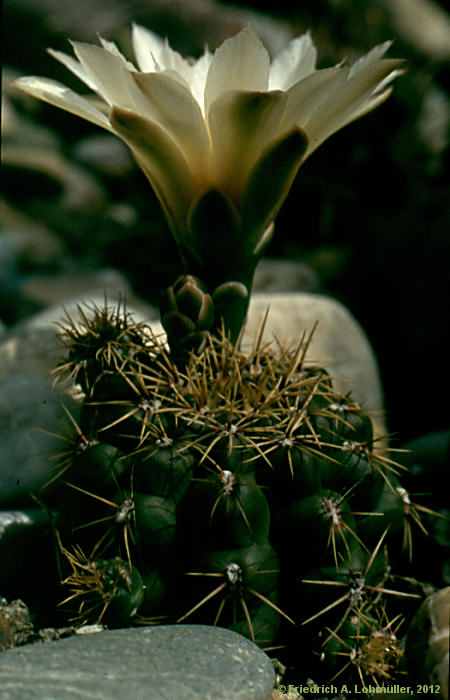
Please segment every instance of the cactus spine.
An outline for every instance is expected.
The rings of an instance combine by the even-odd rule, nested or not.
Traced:
[[[337,394],[326,370],[305,360],[309,339],[304,337],[295,349],[263,343],[259,334],[251,353],[243,354],[224,332],[213,334],[200,327],[213,317],[211,299],[192,277],[167,294],[170,302],[165,309],[167,327],[187,330],[172,336],[172,344],[181,343],[172,354],[146,324],[136,324],[124,309],[96,308],[81,312],[81,324],[67,320],[60,333],[68,354],[55,371],[57,382],[69,381],[79,385],[83,398],[79,421],[72,420],[70,448],[62,453],[46,497],[55,510],[68,615],[82,623],[102,621],[112,626],[173,621],[203,622],[228,626],[266,647],[285,639],[300,658],[308,646],[329,674],[382,682],[394,676],[401,656],[396,635],[400,622],[395,603],[410,595],[390,586],[388,541],[398,538],[409,546],[411,522],[421,517],[400,484],[401,468],[375,446],[370,418],[350,397]],[[187,309],[198,318],[196,323],[177,322]],[[186,300],[192,292],[195,304]]]

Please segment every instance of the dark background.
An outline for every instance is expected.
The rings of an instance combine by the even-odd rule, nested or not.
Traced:
[[[130,23],[135,20],[168,37],[173,47],[197,56],[207,41],[211,49],[250,21],[264,22],[268,44],[289,31],[296,35],[310,28],[319,50],[319,67],[330,66],[348,55],[352,60],[383,40],[396,40],[388,55],[406,58],[406,75],[396,81],[393,96],[379,109],[336,134],[302,167],[279,219],[268,257],[304,262],[315,272],[317,292],[329,294],[345,303],[367,332],[378,358],[385,392],[389,428],[401,441],[448,428],[448,333],[450,190],[448,172],[449,96],[449,56],[439,43],[439,32],[414,32],[415,19],[401,23],[385,0],[324,0],[249,2],[245,5],[189,0],[184,2],[89,0],[5,0],[3,7],[3,86],[11,109],[4,113],[3,201],[8,239],[14,226],[42,225],[61,248],[53,255],[8,248],[0,281],[0,317],[8,327],[42,307],[44,302],[23,291],[31,278],[111,267],[124,272],[135,294],[157,304],[160,287],[171,282],[179,269],[176,252],[156,200],[143,176],[129,161],[120,146],[107,145],[98,162],[92,158],[100,131],[79,119],[20,94],[9,86],[11,79],[21,74],[39,74],[58,79],[80,91],[78,81],[44,51],[47,46],[70,52],[66,39],[96,41],[97,33],[116,41],[127,51]],[[38,165],[28,155],[33,151],[61,156],[63,164],[72,163],[91,184],[84,197],[72,197],[65,173],[52,170],[44,156]],[[439,5],[425,3],[430,22]]]

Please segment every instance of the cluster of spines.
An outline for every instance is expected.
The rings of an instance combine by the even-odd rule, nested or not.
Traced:
[[[82,621],[105,621],[112,625],[157,618],[202,621],[227,625],[268,646],[276,638],[281,619],[331,628],[326,646],[341,640],[341,656],[351,644],[341,629],[356,615],[361,621],[368,605],[380,611],[387,596],[399,594],[386,588],[385,536],[404,527],[405,543],[410,546],[410,521],[420,521],[418,510],[398,481],[399,467],[375,446],[371,420],[350,397],[336,394],[327,371],[305,361],[309,338],[304,338],[293,350],[262,343],[262,330],[251,352],[244,354],[225,336],[204,335],[202,352],[191,352],[184,365],[174,364],[166,347],[144,324],[135,324],[124,309],[81,311],[81,322],[66,322],[61,335],[69,355],[56,370],[57,381],[68,379],[79,384],[84,397],[80,421],[72,419],[74,434],[55,468],[56,482],[66,494],[58,527],[64,552],[72,568],[65,581],[71,592],[67,599],[80,601],[75,615]],[[364,660],[381,626],[364,620],[364,635],[359,622],[358,673],[377,674]],[[332,589],[342,594],[333,599],[321,592]],[[125,568],[134,581],[128,585]],[[127,585],[131,602],[126,602]]]

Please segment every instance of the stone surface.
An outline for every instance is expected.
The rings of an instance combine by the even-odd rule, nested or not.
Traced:
[[[416,683],[425,684],[429,683],[431,687],[438,683],[440,690],[439,697],[448,700],[449,694],[449,624],[450,602],[450,586],[440,590],[426,598],[411,621],[406,639],[405,652],[406,664],[409,672]]]
[[[47,460],[68,447],[54,435],[61,434],[63,413],[56,393],[52,391],[50,378],[35,378],[26,372],[17,370],[1,380],[0,391],[0,507],[4,505],[12,506],[27,502],[27,496],[31,490],[36,490],[51,477],[51,467]],[[3,355],[4,344],[0,348],[0,356]],[[69,404],[72,411],[74,407]]]
[[[302,291],[315,292],[319,290],[319,277],[315,271],[308,265],[302,262],[279,259],[263,259],[257,265],[253,285],[253,293],[296,292]]]
[[[222,628],[199,625],[181,625],[108,631],[7,650],[2,653],[0,667],[0,695],[3,700],[63,700],[71,698],[106,700],[164,700],[268,700],[274,685],[274,669],[268,657],[251,642],[238,634]]]
[[[0,255],[3,261],[7,255],[12,258],[17,265],[29,271],[36,269],[40,270],[57,269],[62,265],[65,251],[63,245],[55,233],[43,225],[35,222],[12,207],[8,206],[5,202],[0,202],[2,240]]]
[[[24,297],[34,301],[52,314],[61,315],[61,311],[51,308],[58,304],[59,309],[67,303],[71,304],[74,299],[88,299],[93,298],[100,299],[103,306],[105,293],[108,299],[116,301],[121,294],[129,298],[131,294],[131,290],[125,275],[113,268],[105,268],[101,269],[71,272],[48,275],[32,275],[22,283],[20,289]]]
[[[62,202],[69,210],[90,211],[103,205],[105,200],[105,193],[101,185],[88,171],[77,166],[68,160],[58,151],[51,152],[46,148],[31,146],[25,146],[8,143],[3,155],[3,163],[8,167],[22,170],[24,182],[30,172],[33,176],[37,174],[43,178],[42,189],[44,185],[44,178],[48,178],[54,185],[62,190]]]
[[[5,599],[0,597],[0,651],[10,648],[25,642],[29,639],[33,632],[32,616],[26,605],[20,599],[9,603]],[[0,523],[2,515],[0,511]]]
[[[96,133],[77,140],[73,150],[73,157],[82,164],[91,168],[110,177],[124,174],[129,172],[135,166],[128,149],[123,142],[110,134]]]

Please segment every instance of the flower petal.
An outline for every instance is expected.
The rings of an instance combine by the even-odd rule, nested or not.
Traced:
[[[210,181],[211,155],[209,138],[199,105],[189,90],[171,76],[165,73],[132,73],[133,78],[142,92],[148,99],[152,107],[152,119],[156,119],[160,125],[168,131],[183,153],[198,184]]]
[[[310,140],[310,145],[307,153],[307,157],[327,138],[341,128],[357,118],[361,114],[365,113],[365,109],[370,102],[375,107],[377,103],[371,99],[377,95],[380,86],[384,89],[389,81],[398,75],[397,68],[403,61],[395,59],[383,59],[363,65],[359,70],[350,75],[337,96],[335,95],[325,103],[322,109],[318,111],[305,123],[304,127]]]
[[[206,46],[205,48],[205,52],[192,66],[190,86],[191,91],[201,108],[204,115],[205,113],[205,108],[204,101],[206,81],[213,56]]]
[[[213,177],[215,184],[219,189],[224,189],[237,203],[250,170],[268,144],[275,140],[281,118],[284,111],[287,98],[285,93],[280,91],[266,92],[246,92],[237,90],[226,92],[216,99],[210,109],[209,124],[212,146],[213,168]]]
[[[109,120],[101,111],[94,106],[86,99],[60,83],[49,79],[32,76],[17,79],[14,84],[26,93],[31,95],[55,106],[61,108],[112,132],[112,130]]]
[[[73,42],[74,51],[84,71],[96,87],[96,91],[112,106],[118,106],[123,108],[145,112],[148,107],[148,101],[140,92],[132,78],[131,73],[124,58],[114,54],[102,47],[86,43]]]
[[[140,70],[144,72],[157,72],[165,70],[173,70],[182,76],[189,82],[191,67],[190,63],[178,52],[172,49],[169,44],[167,39],[163,40],[157,35],[148,29],[134,23],[132,33],[132,38],[133,48]]]
[[[391,94],[393,90],[393,86],[391,86],[381,92],[376,90],[375,94],[363,103],[360,108],[351,114],[349,120],[342,125],[344,126],[353,121],[363,116],[371,111],[383,103]]]
[[[54,58],[64,65],[67,68],[91,89],[97,92],[97,86],[81,65],[76,58],[62,52],[51,49],[47,49],[48,53]]]
[[[309,32],[292,40],[284,50],[275,57],[270,68],[269,89],[282,89],[286,90],[299,81],[315,71],[317,56],[317,51]]]
[[[222,45],[215,51],[208,73],[205,89],[205,114],[208,115],[209,109],[212,104],[221,93],[228,90],[238,90],[263,91],[267,90],[270,67],[270,56],[257,34],[248,26],[234,36],[224,41]]]
[[[163,40],[156,34],[138,24],[133,23],[132,28],[132,44],[134,53],[139,69],[144,72],[155,72],[157,69],[155,60],[155,56],[160,55],[162,48]]]
[[[129,70],[136,70],[136,67],[129,61],[125,57],[114,42],[107,40],[102,37],[99,37],[102,47],[106,50],[113,55],[118,56],[124,63]]]
[[[287,195],[306,151],[308,142],[306,135],[301,129],[295,129],[290,133],[281,139],[266,151],[255,166],[248,180],[242,199],[241,207],[242,229],[250,236],[256,255],[262,238],[265,234],[267,228],[272,223]]]
[[[173,140],[161,126],[132,111],[114,107],[111,112],[110,120],[116,134],[122,138],[131,149],[137,162],[149,180],[157,195],[164,210],[175,237],[178,241],[185,234],[186,224],[186,214],[198,190],[188,166],[182,154]]]
[[[366,54],[361,57],[351,66],[350,71],[349,77],[351,77],[357,73],[363,68],[368,65],[377,61],[382,58],[392,45],[393,41],[387,41],[378,45],[373,48]]]
[[[333,95],[337,93],[347,78],[348,72],[348,68],[335,67],[316,71],[291,87],[287,92],[288,99],[287,104],[280,127],[280,131],[290,130],[296,125],[302,127],[310,120],[317,110],[320,110],[325,102],[329,101]]]

